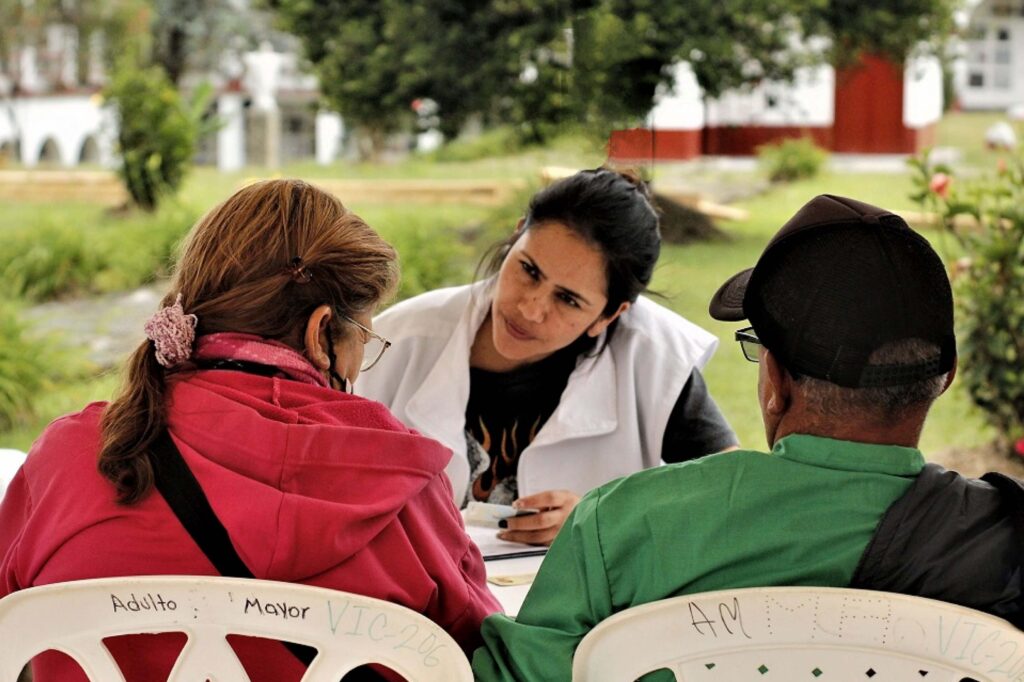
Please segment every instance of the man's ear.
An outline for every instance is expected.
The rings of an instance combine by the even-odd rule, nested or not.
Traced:
[[[602,316],[589,327],[586,332],[588,336],[595,338],[605,331],[609,325],[630,308],[631,303],[627,301],[620,304],[619,308],[611,315],[606,317]]]
[[[954,360],[954,364],[952,369],[947,373],[945,383],[940,394],[944,393],[952,384],[957,373],[958,367],[958,356]]]
[[[331,307],[325,304],[316,308],[308,319],[304,335],[304,341],[307,357],[319,370],[328,370],[330,366],[330,360],[327,351],[327,340],[326,329],[333,315]]]
[[[791,376],[782,366],[770,351],[762,347],[760,362],[765,366],[765,390],[767,391],[765,409],[769,412],[775,414],[781,414],[788,409],[793,394],[793,380]]]

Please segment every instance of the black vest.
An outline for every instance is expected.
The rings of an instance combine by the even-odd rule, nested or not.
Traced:
[[[969,479],[934,464],[927,464],[907,492],[887,510],[859,562],[849,587],[911,594],[959,604],[1001,617],[1024,630],[1024,487],[1018,480],[992,472],[979,479]]]

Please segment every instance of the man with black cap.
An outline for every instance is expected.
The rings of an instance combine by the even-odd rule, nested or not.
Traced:
[[[582,637],[601,620],[625,608],[678,595],[730,588],[781,585],[851,586],[917,594],[985,610],[1024,626],[1024,489],[1012,479],[993,473],[976,482],[928,463],[916,447],[930,404],[951,384],[956,367],[952,293],[942,261],[926,241],[891,212],[851,199],[823,194],[808,203],[774,235],[754,267],[732,277],[716,293],[709,309],[715,319],[751,322],[735,334],[746,359],[759,363],[758,396],[771,454],[741,450],[650,470],[603,485],[582,499],[553,544],[517,618],[494,615],[484,621],[484,646],[474,655],[474,671],[481,680],[570,679],[572,654]]]

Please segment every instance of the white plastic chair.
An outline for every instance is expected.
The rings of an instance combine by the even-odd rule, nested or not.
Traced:
[[[677,682],[712,681],[738,682],[747,681],[844,680],[862,682],[898,681],[908,682],[1024,680],[1024,634],[1004,620],[974,610],[934,600],[882,592],[836,588],[778,587],[728,590],[689,595],[630,608],[605,620],[584,637],[576,652],[573,664],[573,682],[623,682],[666,667],[675,674]]]
[[[6,489],[12,479],[25,460],[26,454],[18,450],[0,448],[0,500],[2,500]]]
[[[323,588],[268,581],[218,577],[162,576],[87,580],[30,588],[0,599],[0,682],[14,682],[29,658],[50,648],[72,656],[92,681],[125,680],[101,640],[119,634],[185,632],[188,640],[168,678],[169,682],[192,682],[210,679],[220,682],[246,682],[250,679],[225,638],[229,633],[290,641],[316,648],[319,652],[302,679],[306,682],[336,682],[352,668],[369,663],[380,663],[414,682],[470,682],[472,675],[468,661],[456,642],[435,623],[408,608],[372,598]]]

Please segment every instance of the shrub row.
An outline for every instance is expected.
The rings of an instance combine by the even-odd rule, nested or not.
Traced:
[[[33,404],[35,399],[46,391],[52,389],[61,378],[74,376],[83,373],[82,362],[68,357],[47,340],[30,336],[18,313],[19,306],[16,302],[0,299],[0,432],[28,422],[34,415]]]
[[[0,293],[10,298],[37,302],[78,293],[95,293],[129,289],[168,273],[176,246],[197,217],[190,209],[169,205],[155,214],[136,214],[129,217],[110,217],[102,224],[88,230],[70,223],[68,218],[50,218],[38,224],[4,230],[5,247],[0,254]]]
[[[772,183],[783,183],[812,178],[818,175],[828,158],[828,153],[816,145],[810,138],[803,137],[760,146],[756,149],[759,163]]]

